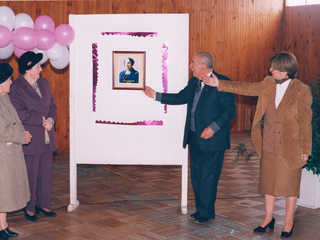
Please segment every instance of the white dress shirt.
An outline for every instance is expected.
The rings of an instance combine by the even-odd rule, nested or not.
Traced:
[[[277,109],[285,93],[288,86],[291,81],[291,79],[290,79],[286,81],[281,84],[277,84],[276,87],[276,92],[275,103]]]

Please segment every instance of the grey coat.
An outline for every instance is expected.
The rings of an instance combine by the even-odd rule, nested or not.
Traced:
[[[11,103],[7,94],[5,95],[0,95],[0,212],[11,212],[23,208],[30,200],[30,193],[26,168],[22,147],[26,140],[26,138],[22,124],[15,109]]]

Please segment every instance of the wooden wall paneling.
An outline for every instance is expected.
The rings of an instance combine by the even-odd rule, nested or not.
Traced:
[[[310,84],[312,80],[316,80],[319,72],[320,72],[320,62],[319,58],[320,50],[320,43],[319,39],[320,33],[320,5],[309,5],[311,6],[289,7],[285,8],[284,21],[283,39],[284,43],[283,46],[283,50],[291,52],[296,55],[299,65],[299,69],[298,78],[307,84]]]
[[[278,42],[282,39],[281,21],[284,1],[274,0],[257,1],[251,0],[171,0],[129,0],[125,1],[119,0],[75,0],[73,1],[16,1],[0,2],[0,6],[9,6],[16,14],[24,12],[30,15],[34,20],[41,15],[49,15],[55,22],[56,26],[63,23],[68,23],[69,14],[115,14],[138,13],[189,13],[189,62],[196,51],[204,50],[210,52],[214,55],[216,71],[229,77],[234,81],[246,81],[250,82],[261,81],[268,72],[269,58],[282,49]],[[49,63],[45,63],[42,75],[48,79],[58,107],[58,117],[56,127],[58,146],[58,151],[67,151],[69,147],[69,68],[62,70],[54,70]],[[237,113],[241,121],[238,126],[237,116],[232,123],[232,132],[244,131],[245,126],[244,122],[246,108],[250,108],[253,117],[255,100],[251,98],[237,97],[237,105],[242,104]],[[14,69],[14,79],[19,76],[16,56],[3,61],[10,63]]]

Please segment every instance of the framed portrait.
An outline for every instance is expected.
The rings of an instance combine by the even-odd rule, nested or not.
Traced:
[[[145,81],[146,61],[146,52],[117,51],[113,51],[113,89],[130,90],[140,90],[145,89],[145,85],[146,85]]]

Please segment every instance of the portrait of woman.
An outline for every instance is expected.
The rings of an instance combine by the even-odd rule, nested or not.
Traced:
[[[123,71],[120,72],[119,77],[119,83],[139,83],[139,72],[134,69],[133,66],[135,62],[132,58],[126,58],[124,61],[124,65],[127,69]]]

